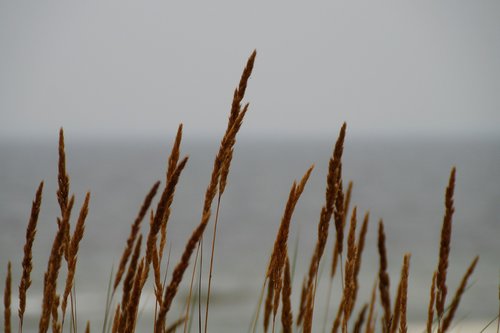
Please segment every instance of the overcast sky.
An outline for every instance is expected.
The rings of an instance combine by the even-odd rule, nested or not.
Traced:
[[[247,1],[243,4],[238,1],[125,1],[18,1],[0,0],[0,137],[42,137],[55,136],[60,125],[71,135],[80,137],[127,136],[159,137],[172,134],[179,122],[183,122],[187,136],[219,135],[224,129],[233,91],[247,58],[255,47],[258,53],[254,71],[247,92],[250,108],[243,130],[244,136],[293,135],[301,137],[337,134],[341,121],[347,121],[351,135],[486,136],[500,137],[500,1],[443,0],[439,1]]]

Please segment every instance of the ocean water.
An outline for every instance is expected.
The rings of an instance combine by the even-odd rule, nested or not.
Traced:
[[[352,203],[358,207],[359,216],[368,210],[371,216],[360,276],[360,288],[355,313],[369,298],[378,268],[376,233],[378,220],[383,218],[386,227],[392,297],[395,296],[403,254],[411,251],[408,310],[410,325],[417,325],[425,320],[431,279],[436,266],[446,187],[451,167],[457,166],[454,220],[448,283],[451,297],[468,265],[477,254],[480,260],[456,317],[459,324],[485,324],[497,314],[500,260],[500,140],[432,139],[368,139],[348,137],[345,144],[343,169],[345,181],[352,180],[354,184]],[[324,200],[326,170],[334,141],[334,137],[325,140],[257,139],[246,138],[237,143],[228,185],[222,200],[215,255],[209,326],[210,332],[245,332],[249,327],[260,292],[267,263],[291,184],[314,163],[315,169],[295,211],[289,241],[290,255],[297,251],[293,296],[294,314],[297,310],[301,282],[306,272],[316,239],[319,213]],[[112,267],[117,265],[133,220],[145,195],[156,180],[163,181],[171,140],[159,141],[109,140],[105,142],[76,140],[66,137],[67,167],[71,180],[71,192],[76,194],[76,209],[80,208],[86,191],[91,191],[91,201],[85,234],[80,246],[76,282],[78,318],[81,326],[90,319],[93,331],[100,331],[104,314],[107,286]],[[35,332],[38,324],[44,272],[55,230],[58,208],[55,196],[57,168],[57,139],[44,141],[0,143],[0,278],[4,279],[8,259],[13,262],[13,321],[16,325],[17,291],[26,227],[35,190],[41,180],[45,181],[43,201],[34,248],[33,284],[28,294],[25,332]],[[178,185],[168,229],[170,259],[170,273],[192,230],[199,221],[205,190],[208,183],[218,140],[186,141],[181,151],[191,157]],[[325,314],[326,294],[334,231],[333,225],[323,261],[323,268],[316,300],[314,331],[321,331]],[[150,332],[154,309],[152,287],[149,283],[145,288],[139,323],[140,331]],[[187,272],[168,318],[171,322],[182,315],[192,271],[192,265]],[[205,295],[213,220],[204,235],[202,301]],[[341,284],[335,277],[328,321],[329,328],[339,300]],[[198,321],[194,320],[192,331],[197,331]],[[142,233],[147,233],[148,228],[145,222]],[[166,269],[166,254],[162,270]]]

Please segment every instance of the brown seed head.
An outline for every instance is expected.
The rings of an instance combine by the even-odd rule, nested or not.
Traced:
[[[6,278],[4,294],[4,332],[6,333],[10,333],[11,331],[11,286],[12,280],[11,263],[9,260],[8,265],[7,276]]]
[[[445,212],[441,234],[439,257],[436,282],[437,286],[436,303],[436,311],[439,318],[443,316],[444,309],[447,292],[446,280],[448,264],[448,260],[450,249],[452,226],[452,218],[454,210],[453,199],[455,183],[455,178],[456,170],[453,166],[450,175],[449,183],[445,195]]]
[[[378,236],[378,250],[380,258],[379,279],[379,286],[381,301],[382,306],[384,310],[383,321],[384,325],[383,330],[384,333],[390,327],[391,319],[390,292],[390,283],[389,276],[387,272],[387,255],[385,243],[385,235],[383,222],[381,219],[379,223]]]
[[[149,208],[153,199],[157,192],[160,183],[158,180],[153,186],[146,197],[135,220],[131,227],[130,235],[129,236],[119,264],[113,287],[113,291],[117,288],[125,271],[126,265],[130,256],[132,252],[135,241],[139,232],[141,223]]]
[[[442,322],[441,327],[439,331],[443,333],[447,331],[453,319],[459,304],[462,296],[466,288],[468,280],[472,274],[479,259],[479,257],[475,257],[475,258],[470,265],[467,270],[463,277],[451,303],[448,311]]]
[[[35,195],[35,199],[32,204],[30,217],[26,231],[26,242],[24,246],[24,255],[22,263],[22,268],[23,268],[21,280],[19,287],[19,308],[18,313],[20,320],[20,329],[22,330],[23,321],[26,304],[26,297],[27,291],[31,285],[31,272],[33,268],[32,257],[32,249],[36,233],[36,228],[41,205],[43,186],[44,184],[42,180]]]
[[[433,275],[431,287],[430,292],[430,300],[428,308],[428,316],[426,325],[427,333],[432,333],[432,325],[434,318],[434,311],[435,296],[436,282],[437,272],[435,271]]]
[[[68,267],[68,275],[67,275],[65,288],[61,306],[62,312],[62,316],[64,319],[67,304],[67,300],[73,286],[74,277],[76,272],[77,255],[79,248],[79,244],[84,235],[85,225],[85,220],[88,213],[88,209],[90,197],[89,191],[86,196],[79,215],[73,236],[71,240],[69,248]]]

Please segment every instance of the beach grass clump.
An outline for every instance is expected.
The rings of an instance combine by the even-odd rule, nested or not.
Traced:
[[[322,332],[406,333],[409,329],[407,309],[411,280],[410,263],[411,253],[404,254],[395,298],[391,299],[391,290],[384,221],[379,221],[377,230],[378,272],[373,272],[375,279],[371,293],[364,298],[360,294],[359,278],[370,216],[356,205],[351,210],[352,181],[346,182],[342,174],[343,165],[342,158],[347,129],[345,122],[341,127],[328,162],[324,201],[319,212],[316,241],[304,276],[298,304],[292,304],[293,282],[294,275],[290,258],[288,240],[297,205],[313,172],[314,165],[307,170],[299,181],[293,182],[283,212],[274,243],[269,245],[270,253],[267,264],[263,269],[263,286],[250,329],[286,333],[319,331],[318,320],[323,322]],[[203,205],[199,221],[184,244],[184,249],[168,280],[166,276],[171,254],[165,255],[166,246],[170,243],[167,230],[174,203],[175,193],[188,162],[188,156],[181,157],[183,126],[179,125],[167,162],[164,184],[159,181],[155,182],[145,197],[133,222],[115,273],[110,278],[108,297],[104,300],[106,307],[102,332],[125,333],[137,332],[139,320],[150,320],[155,333],[174,332],[182,327],[186,333],[193,320],[190,304],[196,267],[204,249],[201,245],[208,224],[213,221],[203,332],[209,331],[209,314],[217,231],[222,198],[228,183],[237,137],[250,106],[243,101],[256,59],[255,50],[249,58],[233,95],[227,125],[214,159],[211,175],[203,197]],[[74,226],[72,214],[77,203],[70,187],[70,178],[66,169],[64,133],[62,127],[59,134],[57,191],[56,195],[60,213],[55,219],[57,225],[43,281],[43,297],[39,315],[38,332],[78,332],[75,279],[77,274],[78,254],[86,229],[85,222],[91,208],[90,192],[86,193]],[[447,277],[451,247],[456,170],[453,166],[445,194],[445,208],[436,270],[431,278],[426,331],[442,333],[449,331],[459,305],[478,261],[476,256],[466,271],[451,301],[447,303],[448,287]],[[36,191],[28,222],[19,285],[18,332],[23,333],[26,307],[33,269],[33,250],[45,182],[41,182]],[[330,242],[332,252],[324,317],[319,320],[316,308],[316,295],[320,288],[321,263]],[[179,302],[178,291],[194,255],[194,267],[184,315],[174,318],[167,317],[175,301]],[[4,332],[9,333],[13,330],[11,318],[12,271],[16,267],[9,262],[4,286]],[[152,280],[155,308],[153,318],[140,317],[140,306],[147,280]],[[335,276],[340,280],[341,290],[336,307],[332,307],[331,292]],[[141,225],[149,217],[149,231],[143,235]],[[90,332],[93,318],[86,318],[85,332]],[[199,319],[198,332],[202,331],[201,301],[199,303]],[[329,238],[330,227],[336,234]],[[69,325],[65,320],[69,312]],[[308,253],[298,253],[306,257]]]

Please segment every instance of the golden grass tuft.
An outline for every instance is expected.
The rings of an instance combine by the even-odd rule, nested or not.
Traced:
[[[352,210],[347,237],[344,241],[344,231],[349,213],[353,186],[350,181],[344,193],[342,174],[342,159],[346,130],[345,122],[341,128],[329,161],[324,202],[319,215],[316,243],[303,281],[295,328],[292,310],[293,270],[288,253],[288,240],[292,218],[297,204],[312,173],[312,165],[299,182],[294,182],[290,190],[269,260],[265,268],[263,288],[253,323],[254,332],[259,321],[260,308],[267,283],[267,295],[265,300],[263,321],[264,331],[268,330],[272,321],[272,331],[311,333],[313,329],[316,293],[319,289],[321,259],[327,244],[331,220],[337,236],[332,241],[333,251],[323,332],[329,319],[335,314],[331,332],[362,332],[404,333],[408,332],[407,313],[410,254],[404,255],[400,279],[392,312],[386,238],[383,221],[379,221],[377,246],[381,264],[368,302],[356,309],[356,303],[360,287],[358,281],[369,223],[369,213],[365,214],[357,237],[357,205]],[[226,188],[237,135],[250,105],[242,103],[255,60],[255,50],[249,57],[233,96],[227,127],[215,156],[211,176],[206,190],[200,219],[187,241],[181,256],[172,273],[168,285],[166,281],[167,272],[162,282],[162,257],[168,240],[167,229],[177,184],[189,158],[181,158],[181,147],[183,124],[179,125],[166,167],[166,181],[155,209],[151,211],[149,231],[144,237],[144,251],[141,225],[159,189],[160,182],[156,182],[146,196],[132,225],[115,276],[110,278],[103,332],[130,333],[137,331],[143,289],[147,281],[151,264],[155,275],[152,284],[156,307],[153,321],[155,333],[173,332],[184,324],[185,332],[192,322],[187,309],[185,316],[167,323],[167,315],[172,306],[195,248],[202,254],[201,240],[212,215],[212,207],[217,198],[208,282],[204,330],[208,332],[208,318],[217,226],[221,198]],[[59,133],[57,190],[56,195],[61,215],[57,219],[58,227],[53,241],[43,282],[43,297],[38,326],[38,332],[47,333],[50,325],[54,333],[63,333],[66,310],[70,297],[71,321],[70,332],[77,332],[76,289],[74,285],[79,247],[85,232],[85,222],[89,211],[90,193],[86,194],[72,236],[70,223],[75,197],[70,195],[70,181],[66,169],[66,158],[63,128]],[[463,276],[451,302],[446,309],[448,263],[450,251],[456,169],[452,168],[445,196],[445,211],[441,233],[438,265],[432,279],[426,331],[431,333],[436,311],[438,333],[443,333],[449,330],[468,282],[478,262],[478,256],[474,259]],[[31,285],[32,259],[33,247],[41,204],[44,183],[41,182],[36,192],[27,226],[21,277],[19,285],[19,332],[22,333],[26,304],[27,292]],[[11,300],[12,269],[9,261],[4,292],[4,332],[11,332]],[[336,311],[329,312],[330,294],[336,270],[340,264],[342,291]],[[63,258],[67,261],[67,273],[63,292],[59,294],[57,285]],[[378,287],[382,311],[381,322],[377,323],[376,295]],[[115,301],[113,297],[122,282],[121,300]],[[202,331],[201,308],[199,304],[198,316],[199,320],[198,332]],[[90,332],[90,322],[86,322],[85,332]],[[342,257],[345,240],[346,244],[345,262]],[[350,321],[356,310],[357,315],[354,324]],[[114,319],[107,324],[109,311]],[[195,281],[196,265],[191,280]],[[200,259],[200,290],[202,272]],[[281,328],[276,328],[276,322],[281,322]],[[278,310],[281,302],[281,315]]]
[[[228,154],[234,144],[236,136],[240,128],[245,115],[249,106],[245,106],[241,112],[236,116],[233,122],[221,141],[220,147],[215,159],[210,182],[206,190],[204,204],[200,223],[193,232],[186,245],[180,261],[174,269],[172,276],[171,281],[165,291],[164,297],[158,313],[155,326],[156,332],[160,332],[163,328],[167,313],[176,294],[184,273],[188,266],[190,258],[196,246],[200,240],[211,216],[211,207],[216,194],[224,161]],[[159,204],[156,214],[158,215],[161,212]],[[255,51],[251,56],[255,57]],[[150,247],[148,238],[148,248]]]

